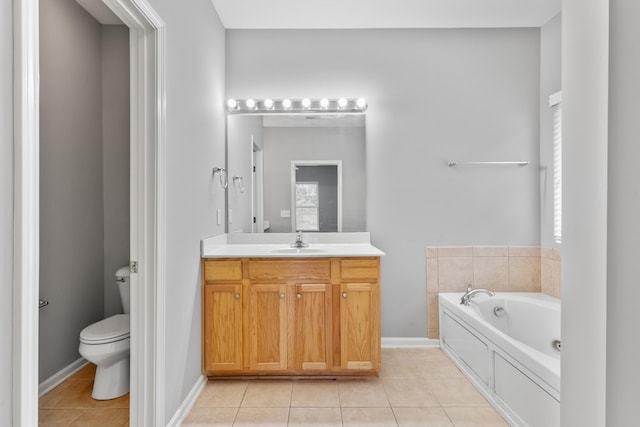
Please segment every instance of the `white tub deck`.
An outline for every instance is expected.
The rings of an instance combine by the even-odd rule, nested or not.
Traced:
[[[560,354],[554,344],[560,341],[560,303],[558,299],[539,293],[498,293],[493,297],[478,295],[468,307],[460,304],[461,293],[440,293],[439,297],[440,315],[440,335],[441,347],[503,416],[514,426],[551,427],[560,425]],[[501,307],[497,315],[493,313],[495,307]]]

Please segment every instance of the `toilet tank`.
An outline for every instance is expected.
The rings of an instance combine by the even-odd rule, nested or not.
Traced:
[[[115,275],[115,279],[118,286],[124,314],[130,314],[130,269],[128,265],[122,267],[118,269]]]

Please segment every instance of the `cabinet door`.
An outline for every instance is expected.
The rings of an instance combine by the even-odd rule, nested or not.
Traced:
[[[379,370],[380,344],[379,304],[378,285],[374,283],[341,283],[340,303],[341,363],[343,369],[358,370]]]
[[[238,284],[216,284],[214,285],[205,285],[204,304],[204,367],[206,372],[242,370],[242,286]]]
[[[287,370],[287,293],[285,284],[251,284],[250,289],[249,311],[250,331],[250,348],[249,353],[250,369],[254,371],[277,370]]]
[[[330,352],[332,316],[331,297],[331,284],[297,284],[295,298],[294,347],[295,369],[305,371],[313,370],[318,371],[330,369],[331,352]]]

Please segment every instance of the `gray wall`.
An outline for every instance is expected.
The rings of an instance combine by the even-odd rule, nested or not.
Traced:
[[[229,227],[229,232],[252,232],[252,172],[251,168],[253,151],[252,138],[258,146],[262,146],[262,116],[228,116],[227,121],[227,130],[228,146],[227,150],[229,182],[228,191],[228,207],[231,212]],[[240,183],[232,180],[232,176],[242,176],[244,181],[244,192],[240,192]]]
[[[366,204],[366,167],[365,128],[361,127],[265,127],[263,131],[265,175],[264,184],[265,220],[271,220],[270,232],[291,232],[291,218],[280,218],[280,210],[291,210],[291,160],[342,160],[343,198],[343,231],[365,231],[366,218],[363,208]]]
[[[225,90],[224,86],[225,66],[225,32],[210,0],[191,0],[185,8],[185,3],[172,0],[148,0],[166,25],[166,133],[167,182],[166,201],[167,238],[166,269],[166,398],[164,408],[168,422],[201,375],[201,294],[200,239],[224,233],[224,221],[220,226],[216,226],[215,215],[217,207],[225,211],[224,192],[217,179],[212,179],[212,166],[223,166],[225,155]]]
[[[130,233],[129,225],[130,219],[130,210],[129,191],[130,187],[129,98],[129,31],[125,26],[115,25],[106,25],[101,28],[102,44],[102,126],[104,232],[104,317],[123,312],[118,287],[114,281],[114,274],[117,269],[129,263]]]
[[[540,245],[547,247],[559,247],[560,245],[555,242],[553,236],[553,138],[554,133],[553,122],[553,109],[549,107],[549,96],[561,90],[561,14],[560,13],[540,28],[540,145],[540,162],[541,170],[540,189],[541,195],[540,212]]]
[[[13,47],[12,4],[11,0],[0,0],[0,200],[4,201],[0,205],[0,295],[4,296],[0,300],[0,425],[12,426],[12,387],[13,366],[12,362],[13,314],[12,306],[13,296],[13,186],[13,83]]]
[[[640,335],[636,332],[640,319],[637,303],[640,299],[639,277],[640,231],[640,169],[637,164],[640,157],[640,80],[640,54],[637,43],[640,38],[640,2],[612,0],[610,4],[609,75],[608,207],[607,258],[607,336],[606,426],[632,425],[638,421],[637,401],[639,396],[638,387],[640,380]]]
[[[367,115],[367,224],[374,244],[387,253],[382,262],[382,334],[386,337],[426,336],[426,289],[424,246],[429,245],[538,245],[540,241],[539,148],[540,33],[538,29],[451,29],[447,30],[402,30],[304,31],[232,30],[227,32],[227,96],[237,98],[367,97],[369,104]],[[447,160],[528,160],[529,167],[446,167]]]
[[[40,298],[50,301],[50,305],[40,310],[40,339],[39,380],[43,381],[78,358],[78,336],[84,327],[104,317],[103,278],[104,270],[103,247],[104,231],[103,196],[101,65],[101,26],[73,0],[51,0],[40,3],[40,252]]]
[[[77,350],[79,333],[82,328],[109,315],[122,312],[119,294],[113,278],[116,269],[129,262],[129,67],[128,30],[123,26],[102,26],[73,0],[52,0],[41,5],[41,213],[40,296],[51,303],[40,311],[40,352],[48,357],[40,357],[39,380],[43,381],[79,357]]]

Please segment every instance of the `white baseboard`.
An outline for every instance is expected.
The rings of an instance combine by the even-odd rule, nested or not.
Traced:
[[[204,376],[200,376],[190,391],[176,411],[169,422],[168,421],[167,427],[179,427],[183,422],[189,414],[202,390],[206,384],[207,380],[207,377],[203,375]]]
[[[53,389],[89,363],[87,360],[81,357],[53,375],[49,378],[39,384],[39,388],[38,395],[40,397]]]
[[[382,337],[381,342],[382,348],[440,348],[439,339],[432,339],[417,337]]]

